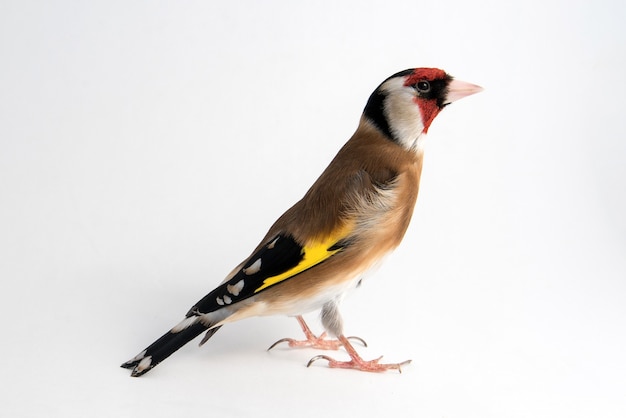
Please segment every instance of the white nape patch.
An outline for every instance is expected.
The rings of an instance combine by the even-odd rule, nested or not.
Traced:
[[[244,286],[244,281],[243,279],[232,285],[227,285],[227,291],[233,295],[234,296],[238,296]]]
[[[227,304],[227,305],[232,303],[232,299],[229,296],[225,295],[224,294],[223,299],[224,303]]]
[[[139,361],[143,359],[147,351],[148,350],[144,350],[136,356],[127,363],[131,363],[136,361]]]
[[[143,358],[136,367],[136,371],[139,372],[141,372],[150,367],[152,360],[152,356],[148,356],[148,357]]]
[[[218,297],[216,299],[217,304],[223,306],[224,304],[224,300],[222,298]]]
[[[261,258],[259,258],[251,265],[247,268],[243,268],[243,272],[247,275],[251,275],[259,272],[261,268],[261,264],[262,264]]]
[[[198,317],[196,316],[191,316],[184,319],[170,330],[170,332],[175,333],[177,333],[182,331],[190,326],[194,324],[198,321]]]
[[[267,249],[272,249],[276,246],[275,245],[279,239],[281,237],[276,237],[271,243],[267,245]]]

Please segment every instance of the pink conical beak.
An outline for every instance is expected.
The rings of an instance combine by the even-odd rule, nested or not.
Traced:
[[[446,98],[446,104],[448,104],[470,95],[477,93],[483,90],[483,88],[477,85],[462,81],[454,79],[448,84],[448,92]]]

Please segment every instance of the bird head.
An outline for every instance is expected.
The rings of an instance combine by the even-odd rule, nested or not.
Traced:
[[[475,93],[479,92],[483,89],[476,85],[457,80],[442,70],[434,68],[416,68],[399,72],[386,79],[371,95],[364,110],[364,116],[380,130],[391,140],[409,149],[419,148],[419,139],[426,134],[433,120],[444,107],[457,100]]]

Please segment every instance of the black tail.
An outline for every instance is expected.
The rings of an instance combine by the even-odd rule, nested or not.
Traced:
[[[203,332],[207,330],[206,326],[200,323],[196,323],[178,332],[169,331],[153,343],[138,355],[132,359],[122,364],[121,367],[125,368],[132,369],[131,376],[136,377],[140,376],[146,373],[156,366],[187,343],[195,338]],[[209,330],[203,342],[212,336],[220,328],[219,326]]]

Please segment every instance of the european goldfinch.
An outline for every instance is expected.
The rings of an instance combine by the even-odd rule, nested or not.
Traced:
[[[316,356],[308,363],[321,359],[328,361],[329,366],[375,372],[396,369],[407,363],[383,364],[377,359],[369,361],[362,359],[344,334],[339,305],[345,294],[359,285],[365,272],[399,245],[408,227],[417,197],[422,167],[424,138],[433,120],[444,107],[458,99],[482,91],[481,87],[454,79],[442,70],[433,68],[417,68],[398,72],[382,82],[369,98],[355,132],[304,196],[275,222],[253,252],[227,276],[223,282],[193,306],[182,321],[136,356],[121,366],[132,370],[132,376],[141,376],[201,333],[207,332],[199,345],[204,344],[224,324],[253,316],[276,315],[296,316],[307,338],[301,341],[289,339],[279,340],[295,347],[305,346],[323,349],[344,348],[350,357],[350,361],[339,361],[327,356]],[[311,332],[301,315],[321,308],[321,323],[333,339],[325,339],[326,333],[318,337]]]

